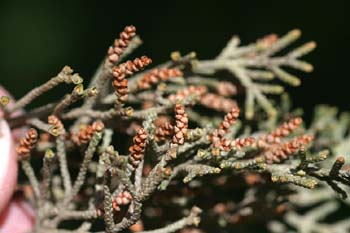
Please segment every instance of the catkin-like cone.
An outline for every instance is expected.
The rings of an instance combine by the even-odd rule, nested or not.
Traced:
[[[126,26],[122,32],[120,33],[119,38],[115,40],[113,46],[110,46],[108,50],[108,61],[112,63],[116,63],[119,59],[120,57],[128,46],[133,37],[136,35],[136,29],[134,26],[130,25],[131,26]]]
[[[93,125],[89,125],[84,128],[81,128],[78,134],[72,136],[72,140],[77,144],[79,145],[88,143],[92,138],[95,132],[100,132],[104,129],[104,125],[102,121],[96,121],[91,124]]]
[[[185,114],[185,109],[183,105],[179,104],[176,104],[175,109],[175,117],[176,121],[175,123],[174,130],[173,143],[180,145],[184,144],[185,135],[186,135],[188,127],[188,118],[186,112]]]
[[[147,134],[144,128],[140,128],[137,133],[135,137],[133,139],[133,145],[129,148],[130,154],[128,162],[132,165],[132,167],[136,168],[143,159],[145,150],[147,135]]]
[[[299,150],[313,141],[313,136],[307,135],[302,135],[304,136],[297,137],[280,145],[278,145],[264,153],[266,159],[268,163],[279,162],[288,158],[288,156],[295,154]]]
[[[264,148],[264,147],[268,147],[269,144],[279,143],[281,142],[281,138],[285,137],[289,135],[297,128],[302,124],[302,118],[298,117],[296,118],[294,118],[287,122],[286,122],[273,131],[267,135],[261,136],[258,141],[258,146]]]
[[[173,134],[174,130],[174,129],[173,125],[169,122],[165,122],[164,124],[159,127],[156,128],[155,132],[156,140],[158,141],[162,141],[167,139]]]
[[[152,60],[146,56],[142,56],[141,58],[137,58],[132,61],[128,61],[118,66],[114,67],[112,72],[114,79],[112,83],[113,86],[115,90],[116,95],[120,98],[118,99],[123,102],[127,99],[128,89],[128,81],[125,77],[133,74],[133,73],[143,69],[152,62]]]
[[[141,89],[146,89],[150,88],[152,84],[155,84],[160,82],[161,81],[165,81],[171,78],[179,77],[183,75],[183,74],[179,69],[175,68],[172,69],[168,68],[164,68],[160,69],[154,69],[148,73],[143,76],[138,82],[138,88]]]
[[[169,95],[168,99],[172,102],[174,102],[182,100],[186,98],[191,95],[195,95],[199,97],[200,97],[207,92],[207,88],[204,86],[189,86],[188,88],[182,89],[176,92],[176,94]]]
[[[236,106],[234,106],[229,113],[226,114],[223,121],[222,121],[219,126],[217,130],[216,128],[210,136],[209,134],[209,139],[212,143],[214,147],[219,148],[231,148],[231,144],[230,140],[225,140],[224,137],[228,132],[230,127],[236,122],[239,115],[240,109]]]
[[[36,143],[38,139],[38,135],[37,131],[33,128],[30,128],[27,132],[24,138],[21,139],[18,147],[17,148],[17,152],[20,159],[23,160],[27,159],[29,156],[29,152],[34,148]]]

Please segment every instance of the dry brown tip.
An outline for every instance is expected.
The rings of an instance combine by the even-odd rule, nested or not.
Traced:
[[[336,158],[337,162],[343,164],[345,163],[345,159],[344,156],[340,156]]]
[[[103,131],[104,127],[104,125],[102,121],[98,120],[94,122],[93,121],[92,128],[94,132],[99,132]]]

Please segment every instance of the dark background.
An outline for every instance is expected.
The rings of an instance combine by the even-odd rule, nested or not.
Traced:
[[[348,1],[232,1],[158,1],[90,1],[86,0],[70,1],[8,1],[0,0],[0,83],[8,88],[17,98],[54,75],[66,64],[70,65],[86,79],[91,76],[105,54],[107,48],[111,42],[126,25],[134,24],[145,43],[137,54],[145,53],[151,57],[155,63],[160,63],[168,59],[170,52],[176,50],[184,52],[196,51],[200,59],[211,58],[217,54],[233,34],[239,34],[244,44],[251,42],[264,35],[272,32],[283,34],[292,29],[299,28],[303,31],[303,36],[299,43],[315,40],[318,44],[317,50],[305,58],[314,65],[315,71],[310,74],[302,74],[303,82],[302,87],[290,89],[296,106],[304,107],[309,115],[313,106],[318,103],[326,103],[339,106],[344,110],[348,109],[349,92],[348,81],[349,77],[350,32],[349,28]],[[40,99],[37,103],[44,103],[59,96],[64,87],[56,89],[55,93]]]

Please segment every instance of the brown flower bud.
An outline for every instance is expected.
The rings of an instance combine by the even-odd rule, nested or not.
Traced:
[[[157,141],[163,141],[169,138],[173,133],[174,132],[174,128],[172,124],[168,121],[156,128],[155,132],[155,136]]]
[[[264,154],[266,159],[268,163],[279,162],[288,158],[288,156],[293,155],[299,151],[299,150],[313,141],[313,136],[309,135],[302,135],[304,136],[297,137],[293,139],[282,144],[279,144],[269,150],[267,150]]]
[[[36,130],[34,128],[30,128],[27,132],[24,138],[21,139],[18,148],[17,146],[17,151],[19,158],[19,159],[24,160],[29,158],[29,154],[32,149],[34,148],[38,138],[38,134]]]
[[[280,143],[281,139],[281,138],[285,137],[289,135],[297,128],[302,124],[302,118],[299,117],[291,119],[289,122],[286,122],[270,133],[271,134],[261,136],[259,139],[258,144],[259,147],[268,147],[269,144]]]
[[[235,101],[231,99],[225,98],[219,95],[212,93],[207,93],[201,97],[200,102],[203,105],[209,108],[211,108],[215,110],[224,112],[228,112],[237,105],[236,101]]]
[[[89,142],[92,138],[95,132],[102,132],[104,128],[104,125],[102,121],[96,121],[91,124],[93,125],[89,125],[85,127],[81,127],[78,133],[72,136],[72,140],[78,145],[85,144]]]
[[[64,126],[60,120],[55,116],[54,115],[50,115],[49,117],[48,115],[48,124],[54,127],[54,130],[57,131],[57,134],[60,135],[64,134],[65,132]]]
[[[138,82],[138,88],[141,89],[146,89],[150,88],[152,84],[155,84],[161,81],[165,81],[171,78],[179,77],[183,75],[183,74],[180,70],[175,68],[171,69],[167,68],[162,68],[164,69],[154,69],[148,73],[143,76]]]
[[[233,84],[231,82],[221,81],[223,82],[219,82],[217,86],[217,91],[219,95],[226,96],[232,96],[236,94],[237,94],[237,87]]]
[[[239,149],[253,145],[253,144],[255,141],[256,140],[252,137],[248,137],[244,138],[241,138],[235,139],[235,143],[234,143],[236,148]]]
[[[112,205],[114,210],[116,211],[120,211],[120,206],[123,205],[129,205],[132,200],[133,199],[131,194],[127,191],[122,191],[124,192],[119,193],[117,197],[113,200],[112,201]]]
[[[204,86],[189,86],[188,88],[182,89],[176,92],[178,93],[170,95],[169,95],[168,99],[172,102],[176,102],[177,101],[182,100],[190,96],[191,95],[195,95],[199,97],[201,97],[205,92],[206,94],[207,88]]]
[[[230,140],[222,137],[220,141],[215,141],[214,147],[218,148],[227,152],[231,150],[233,147],[240,150],[241,149],[245,147],[252,146],[255,141],[256,140],[252,137],[249,137],[245,138],[238,138],[234,140]]]
[[[132,61],[128,61],[113,68],[112,74],[113,74],[114,79],[112,83],[113,86],[115,90],[115,92],[121,102],[125,101],[127,99],[128,89],[128,81],[125,77],[133,74],[133,73],[143,69],[153,61],[146,56],[142,56],[141,58],[137,58]]]
[[[186,112],[185,114],[185,109],[183,105],[179,104],[176,104],[175,109],[175,123],[174,130],[173,143],[181,145],[184,143],[185,136],[187,132],[188,126],[188,118]]]
[[[144,128],[140,128],[137,133],[135,137],[133,139],[133,147],[132,145],[129,149],[130,153],[129,160],[128,160],[132,167],[136,168],[143,159],[145,150],[147,135],[147,134]]]
[[[119,59],[120,57],[128,46],[133,37],[136,35],[136,29],[135,27],[131,25],[132,26],[126,26],[122,32],[120,33],[119,38],[115,40],[113,46],[111,46],[108,50],[108,61],[112,63],[116,63]]]
[[[223,121],[220,124],[218,128],[214,130],[212,134],[208,137],[209,139],[212,143],[215,148],[221,148],[225,150],[225,151],[229,151],[232,147],[233,146],[235,146],[235,142],[231,142],[231,141],[224,138],[224,136],[228,133],[229,129],[236,121],[239,115],[240,109],[236,106],[234,106],[229,113],[226,114]]]
[[[229,113],[226,114],[223,121],[220,124],[217,132],[220,137],[222,137],[228,132],[230,127],[236,122],[239,115],[240,109],[236,106],[234,106]]]

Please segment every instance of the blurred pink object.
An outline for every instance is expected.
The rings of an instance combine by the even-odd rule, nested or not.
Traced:
[[[10,201],[11,198],[16,186],[18,168],[17,157],[15,150],[15,143],[19,138],[23,131],[22,129],[11,132],[9,127],[6,121],[0,118],[0,189],[0,232],[5,233],[18,233],[27,232],[32,226],[34,221],[33,212],[29,206],[20,200]],[[9,93],[4,88],[0,86],[0,96],[6,95],[13,99]],[[10,101],[9,106],[13,105],[13,101]],[[16,112],[14,115],[20,114],[22,112]],[[3,114],[0,110],[0,116],[1,118]],[[19,218],[21,222],[18,222]]]
[[[0,139],[0,150],[1,154],[0,171],[0,213],[2,212],[6,205],[9,201],[15,188],[16,183],[17,179],[17,163],[16,156],[14,148],[13,139],[12,141],[10,130],[7,124],[4,120],[1,120],[0,125],[1,134]]]
[[[22,233],[29,232],[34,224],[34,215],[33,210],[25,201],[18,199],[14,200],[13,199],[2,213],[1,212],[0,219],[0,232],[3,233]]]

